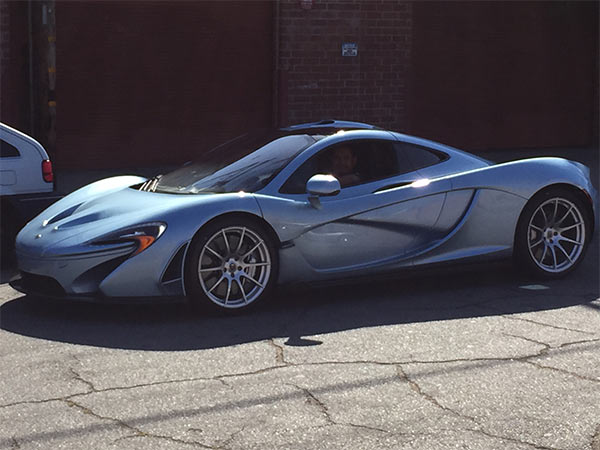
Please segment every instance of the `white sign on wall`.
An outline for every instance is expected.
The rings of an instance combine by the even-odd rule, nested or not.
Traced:
[[[347,43],[342,43],[342,56],[347,56],[352,57],[357,56],[358,52],[358,47],[357,43],[349,43],[345,42]]]

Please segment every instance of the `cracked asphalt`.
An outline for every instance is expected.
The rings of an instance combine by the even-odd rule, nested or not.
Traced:
[[[582,265],[565,279],[549,282],[528,279],[505,263],[403,274],[344,286],[280,289],[271,303],[247,315],[232,317],[195,316],[184,304],[136,306],[58,303],[23,296],[5,284],[0,284],[0,448],[25,449],[134,449],[138,448],[281,449],[547,449],[600,450],[600,357],[599,238],[597,234]],[[523,289],[534,284],[547,289]]]
[[[401,274],[342,286],[279,289],[273,302],[247,315],[232,317],[204,317],[193,314],[185,305],[106,305],[52,302],[24,297],[6,284],[11,270],[2,271],[0,291],[0,449],[185,449],[189,448],[228,449],[523,449],[600,450],[600,341],[599,232],[579,269],[564,279],[543,283],[516,272],[505,263]]]

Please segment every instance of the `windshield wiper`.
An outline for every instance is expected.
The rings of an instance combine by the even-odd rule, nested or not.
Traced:
[[[155,192],[160,179],[163,175],[161,174],[149,179],[145,182],[143,183],[139,189],[140,191]]]

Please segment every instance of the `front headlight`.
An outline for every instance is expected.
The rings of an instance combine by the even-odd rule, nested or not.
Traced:
[[[119,230],[100,237],[90,242],[93,245],[110,245],[131,242],[136,244],[137,248],[130,256],[134,256],[140,253],[151,245],[163,234],[167,227],[166,223],[156,222],[136,225]]]

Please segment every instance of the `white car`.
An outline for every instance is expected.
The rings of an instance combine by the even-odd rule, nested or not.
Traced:
[[[54,193],[54,176],[51,162],[47,153],[41,144],[29,136],[5,124],[0,122],[0,220],[3,250],[6,246],[11,247],[18,229],[26,222],[50,204],[60,197]]]

